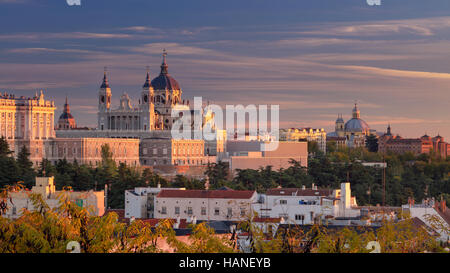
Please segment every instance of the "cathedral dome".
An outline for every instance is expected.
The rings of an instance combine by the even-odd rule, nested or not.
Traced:
[[[351,132],[365,132],[370,130],[370,129],[367,123],[363,120],[359,118],[352,118],[351,120],[347,121],[347,123],[345,125],[345,130]]]
[[[169,75],[168,70],[168,66],[166,62],[166,54],[164,51],[163,58],[163,62],[161,66],[161,70],[160,75],[152,80],[151,83],[152,87],[156,90],[166,90],[164,89],[173,90],[180,90],[180,87],[178,83],[174,78]]]

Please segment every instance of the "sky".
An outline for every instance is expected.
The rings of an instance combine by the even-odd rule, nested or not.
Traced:
[[[280,128],[303,127],[323,128],[331,133],[338,114],[342,114],[345,120],[350,119],[354,101],[358,102],[362,117],[373,130],[384,131],[390,123],[393,133],[408,137],[418,137],[426,133],[433,136],[438,134],[450,138],[450,1],[446,0],[381,0],[381,6],[370,6],[363,0],[167,0],[81,0],[81,6],[69,6],[65,0],[0,0],[0,91],[32,97],[37,90],[43,89],[47,99],[54,100],[58,107],[57,116],[61,113],[66,95],[79,126],[96,126],[97,98],[104,69],[106,65],[114,101],[117,106],[121,94],[127,91],[136,106],[145,79],[146,67],[150,67],[151,78],[159,75],[162,49],[167,49],[169,72],[181,85],[184,100],[192,100],[195,95],[218,105],[235,104],[280,104]]]

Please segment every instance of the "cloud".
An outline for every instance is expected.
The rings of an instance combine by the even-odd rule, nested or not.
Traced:
[[[93,53],[93,51],[76,49],[63,49],[43,48],[14,48],[16,49],[5,50],[9,53],[31,54],[36,53],[46,53],[44,52],[51,53],[82,53],[84,54]]]

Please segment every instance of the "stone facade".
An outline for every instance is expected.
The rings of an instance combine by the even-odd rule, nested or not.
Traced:
[[[150,138],[148,139],[142,139],[140,148],[141,158],[141,164],[149,166],[164,165],[185,166],[183,165],[194,166],[199,166],[206,165],[211,161],[215,162],[215,157],[205,156],[204,151],[205,142],[202,140],[190,140],[166,138]]]
[[[86,164],[96,166],[102,161],[101,152],[103,145],[109,145],[113,158],[117,164],[124,163],[131,166],[140,166],[139,155],[139,139],[125,139],[103,138],[59,138],[49,141],[45,147],[45,158],[54,163],[63,158],[71,162],[76,161],[81,164]]]
[[[284,129],[280,130],[280,141],[298,141],[302,140],[313,141],[317,142],[320,150],[324,153],[326,153],[326,147],[327,135],[324,129],[300,128],[301,129],[293,128],[288,129]]]
[[[433,138],[427,135],[425,135],[419,138],[403,138],[399,136],[395,136],[390,133],[390,126],[388,129],[388,133],[379,138],[379,146],[378,148],[379,152],[383,153],[394,152],[392,153],[403,154],[409,152],[416,155],[423,154],[430,154],[432,151],[437,156],[443,158],[447,158],[450,154],[450,144],[444,141],[444,138],[439,135]]]
[[[0,133],[8,140],[44,140],[55,137],[54,128],[54,112],[56,108],[53,100],[51,101],[45,100],[43,92],[42,90],[39,95],[36,92],[36,96],[32,98],[21,97],[17,98],[13,95],[5,94],[0,93]]]

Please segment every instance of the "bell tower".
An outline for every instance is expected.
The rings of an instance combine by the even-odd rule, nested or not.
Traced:
[[[110,109],[111,103],[111,90],[107,76],[107,69],[105,66],[103,79],[99,92],[99,111],[106,111]]]
[[[101,86],[99,90],[98,113],[98,129],[100,130],[104,130],[108,128],[108,123],[107,125],[108,117],[108,113],[110,109],[111,105],[111,88],[110,88],[107,76],[107,69],[105,66],[104,71],[104,75],[103,80]]]
[[[345,128],[344,127],[344,121],[342,115],[340,114],[337,119],[335,125],[335,132],[337,133],[338,137],[343,137],[344,135]]]
[[[141,130],[147,131],[155,129],[155,119],[154,96],[154,90],[151,84],[150,77],[149,67],[147,66],[146,80],[143,86],[141,94],[140,106],[141,112],[141,122],[140,126]]]

